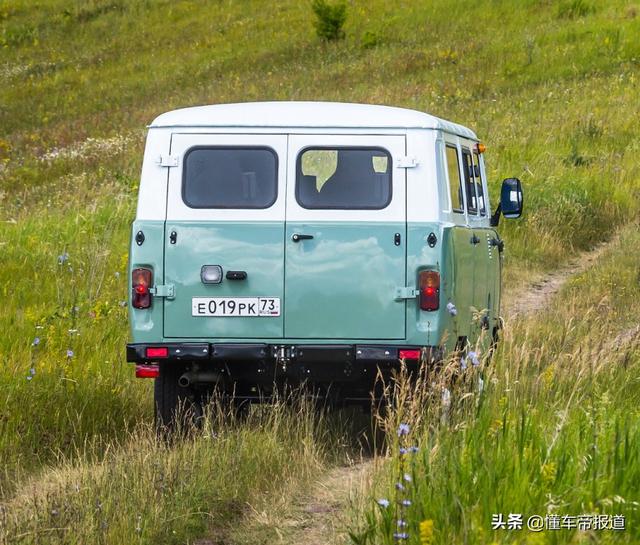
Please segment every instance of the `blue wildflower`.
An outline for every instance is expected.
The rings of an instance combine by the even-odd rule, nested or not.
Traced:
[[[394,533],[393,535],[394,539],[399,540],[405,540],[409,538],[409,534],[405,532],[401,532],[399,533]]]
[[[401,505],[406,507],[411,506],[412,503],[411,500],[405,499],[400,502],[401,504]]]
[[[400,491],[404,491],[405,489],[404,485],[401,483],[396,483],[395,486],[396,489]]]
[[[69,257],[69,253],[65,252],[64,253],[58,256],[58,264],[61,265],[68,261]]]
[[[407,454],[408,450],[407,448],[402,447],[399,449],[399,453],[405,455],[403,454]]]
[[[480,362],[478,354],[474,351],[470,351],[472,352],[469,352],[468,357],[470,360],[473,366],[476,367],[480,365]]]
[[[390,504],[389,500],[382,498],[384,499],[381,499],[377,500],[378,505],[383,506],[381,507],[387,508]]]
[[[34,369],[33,367],[29,369],[31,370],[29,371],[31,376],[34,376],[36,373],[35,367]]]
[[[40,343],[40,339],[39,337],[35,337],[32,343],[32,346],[38,346]]]
[[[463,356],[460,360],[460,366],[462,371],[465,371],[467,367],[466,359],[467,358]]]
[[[404,481],[406,482],[410,482],[412,481],[412,477],[407,473],[405,473],[403,477]]]
[[[404,520],[400,519],[397,521],[397,525],[399,528],[403,528],[408,526],[408,523]]]
[[[455,305],[451,302],[449,302],[446,306],[447,311],[448,311],[451,316],[456,316],[457,314],[457,309]]]
[[[399,437],[408,435],[410,430],[409,425],[404,423],[401,423],[398,429],[397,433]]]
[[[409,448],[409,449],[411,453],[415,453],[419,452],[419,448],[417,446],[413,446]]]
[[[66,354],[68,358],[72,358],[74,355],[74,354],[73,350],[69,349],[68,349],[66,353]]]

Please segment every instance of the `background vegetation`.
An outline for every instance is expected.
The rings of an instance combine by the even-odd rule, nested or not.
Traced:
[[[215,511],[215,526],[238,517],[242,509],[222,509],[198,488],[202,473],[183,473],[181,492],[172,487],[153,515],[138,508],[139,498],[148,497],[153,476],[145,462],[153,457],[163,475],[183,457],[220,456],[251,447],[258,456],[274,456],[272,475],[277,482],[318,473],[331,459],[321,455],[285,464],[283,456],[241,441],[243,431],[228,430],[230,442],[219,446],[201,438],[168,454],[143,432],[152,418],[150,381],[135,381],[123,355],[127,337],[125,269],[129,223],[133,217],[145,126],[160,112],[195,104],[253,100],[335,100],[389,104],[420,109],[473,127],[488,145],[487,160],[494,194],[501,178],[517,174],[525,183],[527,216],[500,227],[507,242],[506,280],[514,286],[609,237],[616,228],[637,216],[639,177],[635,166],[640,144],[636,123],[640,113],[637,91],[640,56],[639,6],[623,0],[606,2],[533,0],[477,2],[348,2],[343,40],[327,41],[316,37],[312,5],[302,2],[125,0],[0,0],[0,331],[0,468],[1,513],[0,540],[122,543],[122,535],[136,536],[140,543],[181,543],[203,531]],[[520,325],[506,345],[495,373],[503,387],[505,374],[518,373],[520,384],[509,397],[502,444],[519,440],[518,467],[511,462],[484,475],[490,494],[474,483],[479,496],[505,502],[472,508],[472,525],[443,500],[435,505],[424,491],[418,515],[435,519],[438,540],[454,535],[483,542],[481,527],[487,512],[519,497],[516,507],[541,509],[541,488],[530,479],[533,492],[525,492],[525,477],[540,469],[544,424],[553,425],[551,408],[563,403],[572,375],[551,375],[561,387],[538,397],[539,371],[594,339],[610,338],[629,323],[613,319],[631,299],[613,298],[613,306],[589,307],[591,302],[566,296],[566,312],[553,317],[561,333],[544,329],[548,316]],[[503,396],[489,393],[488,409],[477,416],[479,424],[448,435],[444,428],[424,439],[440,446],[440,452],[470,453],[445,473],[444,461],[436,462],[427,482],[444,495],[444,477],[460,466],[460,487],[477,467],[466,444],[486,445],[479,437],[500,411],[494,406]],[[590,411],[633,439],[638,420],[631,403],[633,382],[634,367],[614,364],[600,371],[610,400]],[[583,473],[565,470],[552,448],[552,458],[568,507],[626,491],[616,484],[622,470],[631,479],[639,466],[632,447],[629,456],[605,471],[604,489],[571,488]],[[262,428],[266,445],[276,444],[293,458],[326,451],[325,434],[312,428],[302,438],[273,424]],[[151,517],[156,533],[136,532],[136,517],[120,520],[118,533],[103,532],[91,500],[118,495],[120,510]],[[231,476],[247,471],[246,490],[236,490],[231,479],[220,484],[239,504],[272,485],[258,478],[260,467],[247,452]],[[60,511],[57,505],[74,505],[80,512],[63,525],[23,507],[32,490],[40,490],[38,508]],[[572,422],[559,436],[578,454],[591,444],[577,432],[589,417],[573,404]],[[618,277],[595,277],[594,297],[635,286],[631,271]],[[91,488],[88,502],[68,499],[67,484]],[[614,428],[609,427],[597,439],[612,453]],[[514,436],[525,407],[529,419],[522,439]],[[174,520],[176,498],[182,498],[188,516]],[[491,452],[491,462],[509,461],[510,450]],[[109,467],[109,492],[104,492],[99,475]],[[587,337],[586,326],[595,328],[594,337]],[[202,460],[203,473],[213,468]]]

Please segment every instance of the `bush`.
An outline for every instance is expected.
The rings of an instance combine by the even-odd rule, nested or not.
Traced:
[[[346,4],[343,0],[335,4],[331,4],[324,0],[313,0],[312,4],[312,8],[316,16],[315,26],[317,35],[321,38],[330,41],[332,41],[344,38],[345,33],[342,28],[346,20]]]

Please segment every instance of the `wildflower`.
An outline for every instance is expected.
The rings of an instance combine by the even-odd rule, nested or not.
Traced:
[[[433,527],[434,525],[432,520],[428,519],[421,522],[419,526],[420,530],[420,545],[431,545],[433,542]]]
[[[399,437],[408,435],[410,430],[409,425],[404,423],[401,423],[398,428],[397,433]]]
[[[397,521],[397,525],[399,528],[403,528],[408,526],[407,522],[404,520],[400,519]]]
[[[462,356],[460,360],[460,366],[462,371],[465,371],[467,367],[466,361],[466,357]]]
[[[26,378],[27,381],[31,381],[33,377],[30,375],[29,374]]]
[[[31,376],[33,376],[37,373],[36,372],[35,368],[31,367],[29,372]]]
[[[401,505],[406,507],[411,506],[411,500],[406,499],[402,499],[400,503]]]
[[[412,477],[407,473],[406,472],[403,476],[404,481],[406,482],[410,482],[412,481]]]
[[[378,505],[379,505],[384,508],[387,508],[390,504],[389,500],[382,498],[384,499],[381,499],[377,500]]]
[[[468,357],[470,360],[473,366],[476,367],[480,365],[480,362],[478,354],[474,351],[470,351],[472,352],[469,352]]]
[[[403,455],[406,454],[407,454],[408,450],[407,448],[402,447],[399,449],[399,453]]]
[[[457,309],[455,305],[451,302],[449,302],[446,306],[447,311],[448,311],[451,316],[456,316],[457,314]]]
[[[74,354],[73,350],[69,349],[68,349],[66,353],[66,355],[68,358],[72,358],[74,355]]]
[[[69,253],[65,252],[64,253],[58,256],[58,264],[61,265],[68,261],[69,257]]]
[[[409,538],[409,534],[405,532],[400,532],[402,533],[394,533],[393,535],[394,539],[399,540],[405,540]]]
[[[78,333],[78,330],[76,329],[69,329],[68,332],[71,335]]]
[[[395,484],[395,488],[400,491],[404,491],[405,489],[404,485],[401,483],[399,482]]]
[[[409,448],[409,450],[410,452],[415,454],[416,453],[420,450],[419,449],[417,446],[413,446]]]
[[[39,337],[35,337],[32,343],[32,346],[38,346],[40,343],[40,339]]]

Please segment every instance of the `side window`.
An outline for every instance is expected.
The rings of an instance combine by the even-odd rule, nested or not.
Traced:
[[[469,150],[465,148],[462,148],[463,163],[464,181],[467,203],[467,212],[470,214],[477,215],[477,203],[473,173],[473,166],[471,154]]]
[[[277,199],[277,177],[278,163],[276,154],[271,148],[209,147],[195,147],[186,152],[184,162],[182,196],[186,205],[192,208],[217,208],[262,209],[269,208]]]
[[[379,148],[307,148],[298,155],[296,169],[296,199],[303,208],[312,209],[383,209],[390,203],[392,195],[391,158],[386,150]]]
[[[475,180],[475,184],[476,192],[480,214],[482,216],[486,216],[486,206],[485,202],[483,186],[483,182],[481,178],[479,155],[475,151],[472,156],[473,164],[473,176]]]
[[[456,146],[448,145],[446,147],[446,155],[449,184],[452,208],[455,213],[463,213],[464,209],[462,189],[462,182],[460,178],[459,160]]]

